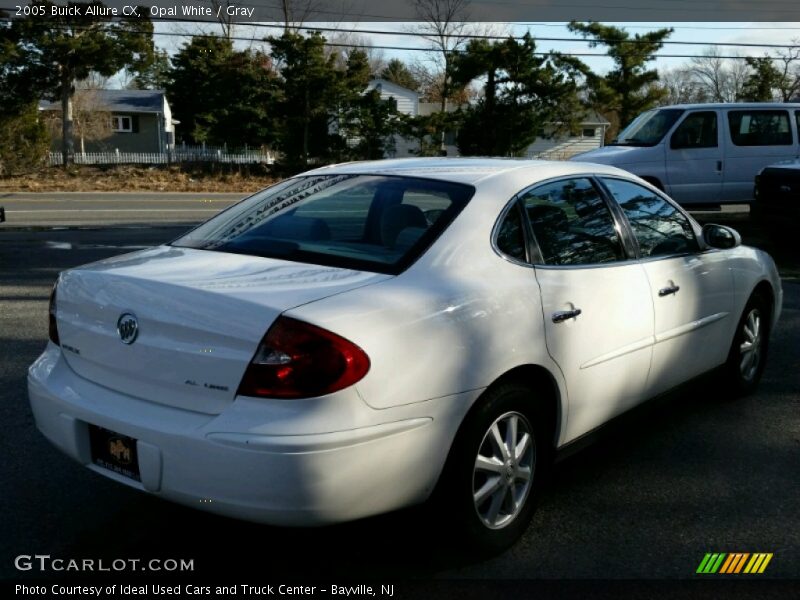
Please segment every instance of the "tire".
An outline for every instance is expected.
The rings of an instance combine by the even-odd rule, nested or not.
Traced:
[[[726,364],[723,369],[723,375],[726,386],[734,397],[746,396],[754,392],[759,384],[766,362],[768,349],[771,318],[771,305],[765,294],[755,293],[749,300],[738,323]]]
[[[460,542],[465,542],[469,551],[492,554],[502,551],[514,543],[527,528],[533,515],[535,498],[551,462],[552,446],[548,437],[549,427],[543,411],[537,409],[531,389],[520,383],[509,381],[490,388],[482,397],[463,423],[455,440],[437,490],[436,512]],[[508,449],[514,426],[516,429],[516,457],[509,456]]]

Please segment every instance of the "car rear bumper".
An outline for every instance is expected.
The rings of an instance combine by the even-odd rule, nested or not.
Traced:
[[[349,520],[389,511],[426,500],[439,476],[460,418],[454,418],[454,406],[468,408],[473,392],[404,407],[400,413],[370,409],[352,389],[319,400],[340,403],[357,426],[347,430],[301,433],[303,416],[290,401],[262,400],[239,397],[220,415],[201,414],[148,402],[101,387],[77,376],[64,361],[59,348],[52,344],[30,368],[28,379],[30,401],[38,429],[59,449],[94,471],[125,484],[189,506],[238,518],[280,525],[316,525]],[[136,481],[92,463],[88,426],[92,424],[136,439],[141,481]],[[309,430],[320,428],[312,406],[307,419]]]

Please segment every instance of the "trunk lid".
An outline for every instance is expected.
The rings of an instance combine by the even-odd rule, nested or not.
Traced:
[[[62,273],[57,291],[57,322],[65,360],[78,375],[110,389],[153,402],[209,414],[218,414],[232,402],[243,374],[269,326],[285,310],[390,278],[386,275],[235,254],[163,246],[95,263]],[[132,343],[123,343],[117,324],[124,314],[135,315],[137,334]]]

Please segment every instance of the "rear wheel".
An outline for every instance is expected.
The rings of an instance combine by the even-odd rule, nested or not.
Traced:
[[[518,382],[506,382],[486,392],[477,408],[466,419],[454,443],[439,488],[439,514],[446,519],[459,538],[466,541],[473,550],[496,552],[506,548],[519,538],[528,526],[534,510],[534,499],[551,456],[547,435],[548,430],[541,411],[537,410],[531,390]]]
[[[724,369],[726,382],[734,395],[741,396],[752,393],[757,387],[760,380],[765,366],[769,340],[771,306],[764,294],[757,293],[752,296],[744,310],[739,322],[729,354],[728,360]]]

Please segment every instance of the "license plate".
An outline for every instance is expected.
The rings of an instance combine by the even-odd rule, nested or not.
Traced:
[[[136,439],[90,424],[89,428],[91,455],[93,463],[103,468],[137,481],[141,481],[138,460]]]

